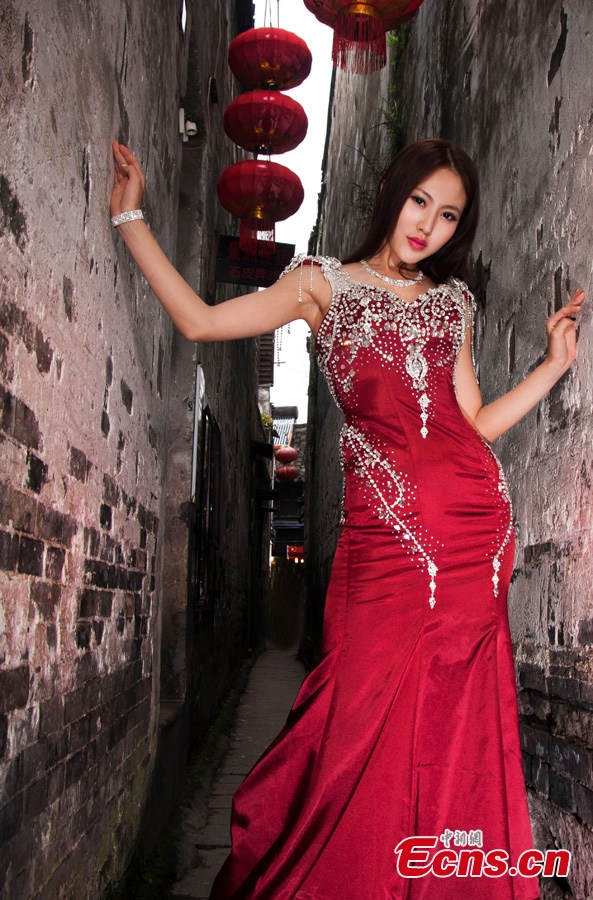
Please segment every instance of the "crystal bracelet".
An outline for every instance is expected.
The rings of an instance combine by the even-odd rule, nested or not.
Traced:
[[[144,219],[143,213],[141,209],[134,210],[120,213],[121,214],[116,215],[111,218],[112,225],[116,227],[124,223],[139,219]]]

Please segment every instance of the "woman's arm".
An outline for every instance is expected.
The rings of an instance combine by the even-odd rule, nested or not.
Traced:
[[[322,317],[321,309],[330,304],[330,287],[319,273],[314,273],[314,288],[310,290],[308,277],[299,285],[301,272],[294,270],[265,290],[234,298],[214,306],[207,305],[181,276],[167,258],[143,220],[133,220],[117,227],[129,250],[155,294],[177,327],[186,338],[193,341],[225,340],[256,336],[273,330],[291,321],[302,317],[314,330]],[[112,215],[140,208],[145,184],[144,176],[136,158],[125,146],[113,141],[113,151],[115,162],[115,177],[110,206]]]
[[[558,380],[572,365],[576,352],[576,329],[575,316],[580,312],[585,293],[579,288],[573,294],[568,303],[547,320],[548,349],[546,359],[515,387],[488,405],[483,406],[480,390],[474,372],[471,355],[471,330],[467,329],[455,371],[458,403],[464,414],[488,442],[493,442],[518,422],[544,397]]]

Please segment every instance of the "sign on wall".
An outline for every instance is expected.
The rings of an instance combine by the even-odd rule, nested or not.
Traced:
[[[215,276],[216,281],[246,286],[263,287],[269,286],[275,282],[293,257],[295,252],[295,245],[276,242],[274,253],[260,256],[253,256],[243,253],[239,248],[239,237],[220,235],[218,241]]]

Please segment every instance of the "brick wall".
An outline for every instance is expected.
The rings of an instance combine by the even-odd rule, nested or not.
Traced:
[[[173,248],[177,185],[169,172],[179,151],[176,129],[177,69],[182,40],[174,14],[164,21],[158,14],[108,5],[87,9],[75,3],[48,4],[5,4],[1,27],[3,52],[2,287],[0,328],[2,355],[2,414],[1,587],[3,604],[1,665],[3,796],[1,865],[7,896],[57,895],[67,887],[75,897],[100,888],[123,863],[137,827],[137,817],[148,787],[155,744],[155,653],[158,658],[161,492],[166,385],[171,328],[133,269],[105,214],[110,176],[109,141],[112,134],[148,150],[143,159],[152,185],[149,208],[163,210],[156,231],[169,253]],[[141,36],[163,52],[161,69],[148,65],[141,52]],[[161,117],[158,132],[141,113],[150,93]]]
[[[182,152],[177,113],[185,87],[190,37],[180,29],[181,5],[26,1],[4,3],[0,17],[2,121],[0,191],[0,446],[0,762],[1,766],[0,881],[7,897],[98,897],[123,874],[137,840],[149,791],[160,796],[152,777],[160,741],[159,727],[161,627],[170,635],[183,614],[182,640],[190,648],[180,670],[183,684],[198,645],[202,652],[198,687],[180,695],[203,731],[249,643],[245,635],[246,608],[253,590],[250,543],[252,440],[262,435],[257,409],[256,342],[203,351],[180,339],[137,271],[109,221],[107,209],[112,169],[109,141],[113,135],[133,147],[147,173],[146,217],[167,254],[175,259]],[[233,493],[233,514],[223,533],[230,550],[220,608],[212,610],[213,628],[187,628],[188,503],[194,371],[202,356],[209,395],[221,424],[225,462],[236,460],[236,472],[224,494]],[[193,20],[214,33],[211,45],[225,47],[237,24],[224,2],[209,5],[209,21],[194,3]],[[213,113],[205,173],[210,200],[222,160],[234,157],[219,126],[223,107]],[[208,266],[213,237],[209,232],[186,271],[197,288]],[[201,230],[230,229],[229,218],[206,221],[198,211]],[[202,82],[227,67],[223,52],[212,69],[199,69]],[[175,749],[181,773],[190,748],[182,744]],[[177,570],[164,570],[163,559],[178,561]],[[179,607],[169,602],[176,589]]]

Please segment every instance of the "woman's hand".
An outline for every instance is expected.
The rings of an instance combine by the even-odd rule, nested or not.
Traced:
[[[145,186],[145,178],[138,162],[133,153],[124,145],[112,140],[112,147],[115,163],[115,178],[110,201],[111,216],[141,208]]]
[[[574,317],[581,312],[581,306],[586,295],[582,289],[577,289],[572,295],[568,303],[547,319],[546,328],[548,339],[548,348],[546,360],[550,366],[557,370],[562,374],[570,368],[575,358],[576,352],[576,334],[577,324]]]
[[[573,294],[568,303],[547,319],[548,349],[546,359],[512,389],[486,406],[481,405],[481,396],[475,380],[470,352],[469,340],[467,336],[459,356],[456,372],[459,406],[487,442],[494,441],[521,420],[550,390],[573,363],[576,353],[576,325],[575,318],[580,311],[585,297],[584,291],[578,289]]]

